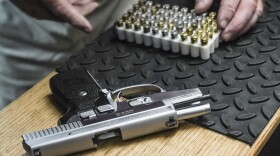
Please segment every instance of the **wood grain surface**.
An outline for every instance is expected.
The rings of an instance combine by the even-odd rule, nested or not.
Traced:
[[[162,132],[126,141],[114,140],[109,140],[101,143],[97,149],[91,150],[76,154],[77,155],[160,155],[228,155],[257,155],[280,122],[280,108],[258,138],[252,147],[244,143],[206,129],[201,127],[184,122],[180,124],[179,128],[169,131]],[[57,108],[51,94],[48,83],[50,78],[56,73],[52,73],[7,107],[0,112],[0,156],[22,155],[26,155],[26,153],[22,147],[21,143],[22,141],[21,135],[25,133],[55,126],[57,121],[62,114]]]

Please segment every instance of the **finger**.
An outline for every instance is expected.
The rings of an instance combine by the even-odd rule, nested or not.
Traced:
[[[68,1],[72,3],[70,4],[79,5],[83,5],[93,2],[95,2],[95,0],[70,0]]]
[[[90,2],[90,3],[85,4],[87,5],[74,5],[74,6],[76,9],[77,10],[81,13],[79,14],[85,15],[83,16],[87,15],[92,12],[98,7],[98,3],[94,2]]]
[[[252,18],[257,7],[257,3],[256,0],[241,0],[234,16],[225,29],[222,33],[221,36],[224,41],[229,41],[233,39],[234,38],[236,38],[240,31],[241,32],[246,26],[246,25],[251,19]]]
[[[253,16],[253,17],[246,26],[239,34],[238,36],[242,35],[243,34],[249,30],[257,21],[263,14],[263,10],[264,6],[263,4],[263,0],[258,0],[257,7],[257,8]]]
[[[238,6],[240,2],[240,0],[222,0],[220,4],[220,8],[219,11],[218,16],[217,18],[220,29],[225,29],[228,24],[232,19],[233,18]]]
[[[88,20],[75,9],[68,1],[62,0],[48,0],[50,1],[46,1],[50,8],[54,13],[68,21],[68,22],[74,26],[79,28],[87,32],[90,32],[92,29],[92,27]]]
[[[211,6],[213,2],[213,0],[196,0],[195,8],[195,12],[198,13],[202,13],[207,11]]]

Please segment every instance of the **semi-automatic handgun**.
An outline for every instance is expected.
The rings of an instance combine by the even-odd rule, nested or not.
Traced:
[[[199,88],[167,92],[157,85],[149,84],[143,84],[126,87],[112,91],[101,87],[89,71],[85,70],[68,77],[62,74],[63,80],[56,76],[51,79],[50,84],[53,94],[59,102],[63,104],[68,111],[59,121],[60,125],[52,128],[37,131],[29,133],[23,135],[23,147],[30,155],[35,156],[64,155],[94,148],[96,148],[100,141],[116,137],[120,137],[124,140],[126,140],[161,131],[178,127],[179,121],[207,114],[211,111],[209,103],[204,103],[201,101],[209,97],[209,95],[203,95]]]

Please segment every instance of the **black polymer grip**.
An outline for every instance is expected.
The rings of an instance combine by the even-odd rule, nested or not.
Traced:
[[[80,119],[77,118],[77,112],[84,110],[95,108],[96,104],[94,102],[97,98],[99,89],[92,79],[88,76],[84,70],[80,69],[81,70],[76,70],[66,71],[56,75],[50,79],[50,86],[52,93],[55,98],[57,102],[65,111],[66,112],[60,120],[60,123],[63,124],[76,121]]]
[[[181,89],[200,88],[204,95],[210,93],[212,99],[204,101],[210,103],[212,112],[205,116],[189,120],[207,128],[247,143],[252,145],[272,117],[280,105],[280,29],[279,25],[280,19],[280,2],[276,0],[265,0],[265,15],[260,18],[256,26],[247,33],[233,42],[227,43],[222,43],[215,53],[211,55],[211,59],[205,61],[160,50],[120,41],[116,37],[112,30],[101,35],[95,43],[89,45],[85,48],[71,57],[65,64],[56,69],[62,77],[70,77],[76,74],[71,74],[74,70],[84,68],[93,72],[93,77],[99,80],[102,87],[113,90],[132,85],[152,83],[158,85],[167,91],[171,91]]]

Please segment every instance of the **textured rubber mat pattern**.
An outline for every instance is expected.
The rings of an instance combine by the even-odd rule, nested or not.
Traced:
[[[187,56],[178,55],[163,51],[118,41],[112,30],[106,33],[102,34],[98,41],[90,45],[75,55],[61,67],[56,70],[59,72],[80,68],[86,68],[99,80],[102,86],[114,89],[135,84],[150,83],[156,84],[168,90],[174,90],[198,87],[202,90],[204,94],[210,93],[211,97],[210,102],[212,109],[212,113],[190,121],[239,140],[252,144],[267,124],[280,105],[280,35],[279,31],[280,13],[280,0],[267,0],[265,3],[265,13],[254,28],[234,42],[225,44],[221,44],[219,49],[212,55],[210,60],[205,61]]]

